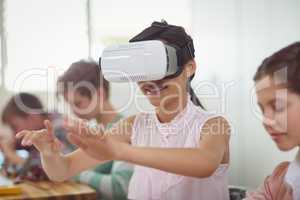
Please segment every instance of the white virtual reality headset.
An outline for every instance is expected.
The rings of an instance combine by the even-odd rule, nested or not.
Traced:
[[[169,45],[165,44],[159,40],[150,40],[146,41],[141,41],[118,45],[113,45],[105,48],[102,54],[100,66],[105,79],[111,82],[135,82],[157,80],[163,79],[169,77],[173,77],[181,73],[181,67],[178,66],[177,60],[176,49]]]

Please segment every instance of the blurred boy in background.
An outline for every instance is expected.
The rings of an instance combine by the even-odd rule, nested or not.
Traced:
[[[80,61],[73,63],[65,73],[59,78],[57,83],[58,87],[58,95],[61,95],[70,106],[76,116],[82,119],[89,120],[97,120],[97,125],[104,129],[110,129],[115,123],[119,121],[122,117],[112,105],[109,99],[110,90],[109,86],[109,82],[105,80],[99,66],[96,62],[89,60],[80,60]],[[99,199],[114,199],[116,200],[127,199],[128,187],[133,170],[131,165],[127,163],[119,161],[111,161],[99,165],[93,169],[84,172],[73,178],[79,182],[85,183],[97,190]]]
[[[14,134],[23,130],[35,130],[44,129],[44,120],[48,119],[55,124],[55,133],[61,144],[63,153],[68,153],[75,150],[75,146],[69,143],[63,129],[60,125],[62,122],[62,116],[57,113],[47,113],[38,97],[28,93],[19,93],[10,98],[2,113],[2,122],[12,130],[13,135],[11,135],[0,133],[0,149],[4,156],[5,161],[3,165],[4,172],[9,174],[12,173],[22,178],[36,180],[43,180],[47,178],[41,167],[40,157],[38,151],[33,147],[24,148],[19,141],[15,139]],[[17,154],[17,150],[21,149],[28,151],[28,158],[25,158]]]

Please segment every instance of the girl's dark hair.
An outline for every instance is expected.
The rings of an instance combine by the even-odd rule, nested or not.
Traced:
[[[173,46],[176,50],[178,64],[181,68],[179,69],[183,70],[183,66],[190,60],[194,59],[195,55],[195,51],[193,41],[191,37],[186,33],[184,28],[180,26],[170,25],[166,21],[162,22],[153,22],[151,26],[145,29],[140,33],[128,41],[133,42],[151,40],[160,40],[165,41],[168,45]],[[188,89],[192,102],[197,106],[199,106],[204,109],[204,107],[199,100],[191,86],[191,82],[194,77],[194,74],[189,80]]]
[[[286,76],[284,77],[279,77],[286,81],[287,88],[292,91],[298,93],[296,94],[300,94],[300,42],[296,42],[276,52],[272,55],[266,58],[259,67],[254,77],[254,81],[258,81],[262,79],[263,77],[268,76],[274,77],[275,76]]]

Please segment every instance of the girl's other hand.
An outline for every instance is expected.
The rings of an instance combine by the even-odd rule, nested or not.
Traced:
[[[104,131],[99,128],[93,128],[89,127],[85,121],[81,120],[74,120],[66,119],[64,123],[64,128],[69,132],[67,137],[71,143],[79,147],[80,148],[91,157],[95,159],[103,161],[104,160],[119,160],[121,159],[120,155],[122,151],[123,147],[129,146],[130,145],[120,141],[110,136],[112,135],[108,132],[104,133]]]
[[[16,134],[16,138],[18,139],[22,139],[21,145],[25,146],[33,146],[38,149],[42,155],[49,156],[59,153],[62,146],[61,142],[57,139],[54,133],[52,124],[49,120],[45,120],[44,123],[46,129],[39,130],[37,131],[33,131],[25,130],[20,132]]]

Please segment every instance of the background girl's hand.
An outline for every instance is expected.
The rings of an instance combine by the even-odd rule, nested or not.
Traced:
[[[59,153],[62,146],[61,142],[56,138],[53,129],[51,122],[49,120],[45,120],[44,124],[46,128],[41,130],[35,131],[31,131],[25,130],[18,133],[17,133],[16,137],[17,139],[21,139],[22,137],[22,142],[20,143],[24,146],[30,146],[32,145],[40,151],[42,155],[50,156],[54,154]]]

